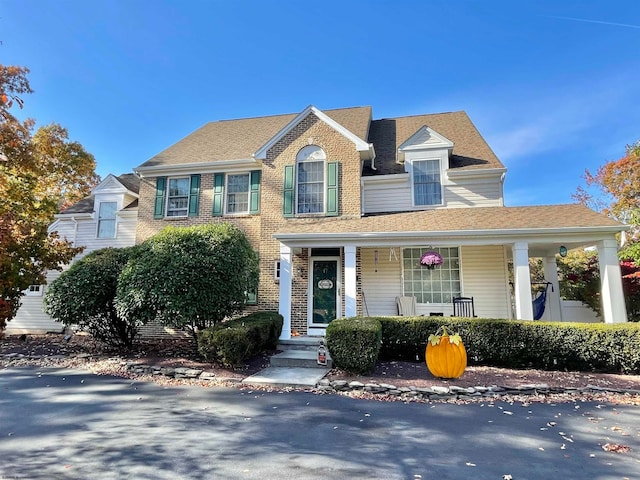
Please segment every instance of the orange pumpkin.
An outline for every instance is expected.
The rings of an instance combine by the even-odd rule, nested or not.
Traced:
[[[442,326],[443,333],[441,336],[437,335],[430,335],[429,340],[427,344],[425,357],[427,366],[433,376],[441,378],[458,378],[463,374],[467,364],[467,357],[465,348],[459,335],[449,336],[446,330],[446,327]]]

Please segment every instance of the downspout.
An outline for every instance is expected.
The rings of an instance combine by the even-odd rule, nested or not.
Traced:
[[[76,246],[77,239],[78,223],[74,216],[72,216],[71,219],[74,223],[73,238],[73,245]]]

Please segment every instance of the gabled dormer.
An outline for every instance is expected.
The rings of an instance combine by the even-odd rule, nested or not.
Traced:
[[[117,229],[116,224],[118,212],[121,212],[138,200],[139,179],[133,174],[125,174],[118,177],[109,174],[103,181],[92,190],[91,195],[93,198],[93,213],[96,223],[96,238],[115,238]]]
[[[449,159],[454,146],[453,142],[429,127],[424,125],[408,139],[400,145],[397,151],[397,161],[404,164],[405,170],[409,175],[411,192],[412,206],[416,208],[442,206],[445,202],[443,191],[447,180],[446,172],[449,167]]]
[[[409,138],[398,147],[397,152],[397,162],[404,163],[406,158],[406,153],[427,151],[436,152],[442,150],[447,151],[447,160],[453,149],[454,145],[452,141],[425,125],[424,125]],[[450,167],[447,162],[446,168]]]
[[[393,118],[372,121],[368,140],[373,143],[377,154],[374,164],[363,166],[363,214],[419,210],[438,208],[451,208],[502,205],[502,186],[506,170],[464,112],[445,113]]]

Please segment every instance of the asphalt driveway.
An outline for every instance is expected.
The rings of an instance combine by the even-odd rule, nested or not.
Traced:
[[[513,480],[536,479],[640,479],[640,407],[588,403],[512,405],[500,402],[463,405],[367,401],[338,396],[297,392],[285,393],[217,388],[187,387],[166,388],[156,384],[88,374],[82,370],[27,368],[0,369],[0,479],[285,479],[341,479],[345,478],[422,479],[502,479],[509,474]],[[606,452],[601,446],[607,444],[631,447],[628,453]]]

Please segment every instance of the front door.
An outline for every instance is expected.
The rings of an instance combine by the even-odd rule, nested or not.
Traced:
[[[311,258],[311,284],[309,290],[310,294],[308,328],[309,335],[323,335],[327,325],[333,320],[339,316],[339,296],[340,292],[339,283],[339,258]]]

